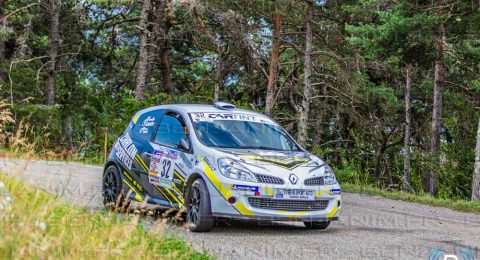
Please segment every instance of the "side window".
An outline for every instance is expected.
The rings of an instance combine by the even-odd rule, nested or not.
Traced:
[[[184,125],[180,120],[174,116],[176,115],[166,114],[163,118],[158,128],[155,139],[156,143],[172,147],[178,147],[182,138],[186,139],[187,137],[185,132]]]
[[[148,112],[139,117],[139,118],[132,130],[132,133],[136,136],[146,141],[150,140],[154,131],[154,128],[158,121],[162,112],[161,110],[157,110],[149,112]]]

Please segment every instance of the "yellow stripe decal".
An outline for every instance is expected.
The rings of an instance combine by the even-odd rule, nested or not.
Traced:
[[[181,177],[181,174],[175,170],[174,169],[174,174],[185,183],[185,177],[184,179],[182,175]]]
[[[155,185],[153,185],[164,197],[170,204],[173,208],[174,207],[172,202],[168,197],[160,188]]]
[[[174,186],[174,189],[180,194],[178,195],[183,195],[183,191],[182,193],[178,188],[176,183],[175,182],[172,186],[173,188]]]
[[[307,211],[291,212],[286,211],[282,210],[279,210],[280,213],[286,215],[291,218],[295,218],[299,217],[308,213]]]
[[[132,187],[134,186],[132,186],[124,179],[121,180],[135,193],[135,199],[140,202],[144,203],[145,202],[142,198],[140,194],[135,190],[136,189]]]
[[[335,205],[332,210],[327,216],[329,218],[333,218],[338,210],[338,209],[337,205]]]
[[[221,183],[215,174],[204,160],[203,158],[199,158],[199,159],[205,166],[204,171],[207,176],[211,182],[226,200],[230,197],[232,196],[232,195],[228,188],[222,185]],[[254,214],[248,209],[246,207],[242,202],[238,201],[232,206],[242,214],[248,216],[253,216]]]
[[[136,161],[142,166],[142,168],[148,172],[149,170],[149,169],[145,163],[137,153],[135,156]]]
[[[183,202],[178,199],[175,194],[174,194],[167,188],[164,190],[167,191],[168,195],[169,193],[173,199],[178,203],[180,207],[183,207]]]
[[[135,156],[134,159],[141,168],[143,170],[145,170],[145,168],[143,164],[138,160],[137,156]]]
[[[325,192],[323,189],[321,190],[317,192],[316,191],[315,197],[321,197],[321,195]]]
[[[266,191],[267,195],[272,196],[274,195],[274,193],[272,189],[265,187],[265,193]]]

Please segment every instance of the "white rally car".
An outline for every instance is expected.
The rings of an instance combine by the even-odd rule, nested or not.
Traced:
[[[174,208],[186,210],[186,217],[192,231],[208,231],[212,229],[216,220],[220,218],[231,218],[251,220],[280,220],[301,221],[309,228],[325,229],[331,221],[337,219],[341,205],[341,190],[331,167],[315,156],[303,149],[291,136],[269,117],[252,111],[238,109],[232,104],[218,102],[213,105],[178,104],[156,106],[139,111],[133,118],[123,135],[115,142],[106,164],[103,177],[103,193],[104,203],[107,208],[124,207],[132,200],[144,203],[153,204],[163,208]]]

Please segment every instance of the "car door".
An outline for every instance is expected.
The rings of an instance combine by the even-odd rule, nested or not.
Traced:
[[[153,150],[151,153],[150,164],[149,182],[171,203],[176,207],[183,207],[183,194],[187,176],[192,168],[193,152],[190,143],[189,132],[187,128],[183,117],[174,111],[166,111],[162,118],[160,123],[155,131],[155,135],[151,143]]]
[[[151,197],[155,195],[155,189],[147,184],[149,183],[148,179],[149,171],[150,157],[153,150],[151,143],[156,128],[159,124],[165,110],[157,109],[142,114],[138,119],[136,123],[131,130],[131,136],[133,143],[137,149],[138,153],[133,160],[136,167],[132,167],[132,174],[126,176],[132,183],[134,179],[141,187],[141,193]],[[134,185],[138,187],[138,185]]]

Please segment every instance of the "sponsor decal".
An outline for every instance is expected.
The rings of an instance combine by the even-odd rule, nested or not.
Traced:
[[[275,197],[278,198],[300,200],[314,200],[314,190],[298,189],[276,189],[276,193]]]
[[[173,172],[175,163],[174,161],[177,157],[176,153],[171,154],[173,150],[167,150],[164,149],[160,150],[154,150],[151,159],[149,173],[149,182],[156,185],[170,187],[173,180]]]
[[[172,159],[175,160],[176,160],[179,154],[179,152],[174,150],[168,150],[167,156]]]
[[[216,171],[216,168],[215,168],[213,163],[208,159],[209,158],[205,156],[204,158],[203,158],[206,163],[212,170],[212,171]]]
[[[142,122],[142,126],[145,127],[150,127],[154,126],[155,122],[155,118],[151,116],[149,116]]]
[[[189,168],[187,168],[185,164],[181,161],[180,160],[177,164],[178,168],[184,173],[187,172],[189,172]]]
[[[133,158],[134,158],[138,151],[130,137],[128,133],[123,136],[119,138],[118,142],[115,143],[116,156],[130,171],[133,162]]]
[[[191,113],[192,118],[196,122],[203,122],[201,121],[211,122],[215,120],[234,120],[238,121],[259,122],[271,124],[275,124],[273,121],[266,117],[257,115],[250,114],[234,113],[228,113],[224,112],[226,113]]]
[[[149,131],[150,130],[146,127],[142,127],[141,129],[140,127],[139,133],[142,134],[147,134]]]
[[[259,191],[259,187],[257,186],[243,185],[237,184],[233,184],[232,187],[233,190],[239,190],[248,191],[257,192]]]
[[[341,189],[331,189],[330,192],[331,195],[337,194],[341,194]]]
[[[294,174],[290,174],[289,179],[291,183],[291,184],[295,185],[298,181],[298,177]]]

